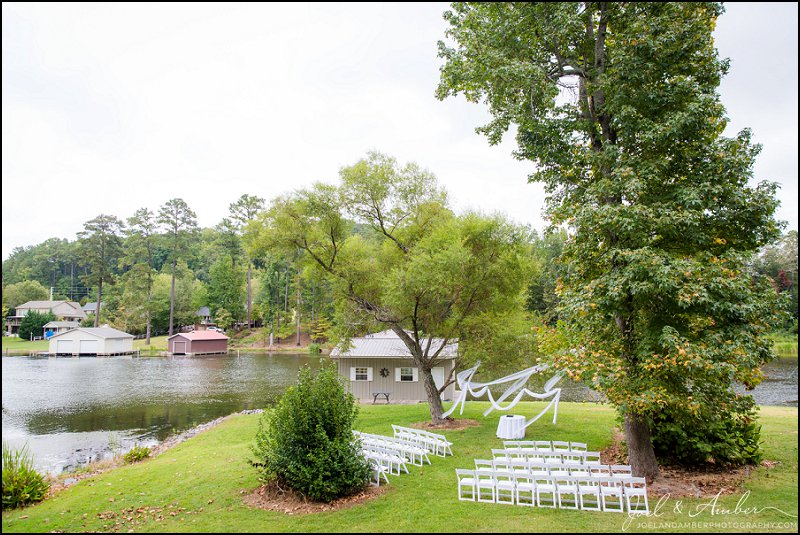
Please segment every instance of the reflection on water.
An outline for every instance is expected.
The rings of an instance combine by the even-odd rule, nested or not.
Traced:
[[[147,445],[156,443],[171,434],[240,410],[266,407],[282,394],[286,387],[296,381],[299,368],[306,363],[315,369],[323,359],[306,355],[258,355],[156,358],[116,357],[110,358],[43,358],[15,357],[2,359],[2,439],[17,448],[27,441],[39,468],[56,472],[93,460],[110,457],[113,449],[127,450],[136,442]]]
[[[2,357],[2,436],[13,447],[20,447],[27,442],[39,468],[51,472],[59,472],[93,460],[110,457],[114,450],[125,451],[136,443],[151,445],[174,433],[244,409],[262,408],[270,404],[295,382],[299,368],[306,363],[315,369],[326,358],[295,354],[251,354],[242,356],[218,355],[203,357],[142,358],[130,357],[92,358]],[[797,405],[797,359],[783,358],[765,366],[766,380],[751,393],[760,405]],[[582,384],[565,378],[559,383],[564,401],[599,401],[600,396]],[[545,374],[530,381],[527,388],[541,393],[544,382],[550,377]]]

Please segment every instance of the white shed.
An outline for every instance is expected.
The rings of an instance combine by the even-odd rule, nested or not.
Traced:
[[[413,401],[427,401],[427,395],[420,373],[408,349],[399,337],[391,330],[351,339],[350,346],[344,351],[337,347],[332,350],[330,356],[337,364],[339,373],[346,380],[351,392],[360,400]],[[447,343],[442,338],[432,338],[430,347],[437,350],[444,345],[435,365],[431,370],[435,385],[440,388],[453,372],[458,352],[458,341]],[[441,394],[443,401],[454,399],[454,384],[449,384]]]
[[[49,343],[49,355],[112,355],[133,353],[133,335],[108,327],[88,328],[80,327],[63,333],[57,334],[51,337]]]

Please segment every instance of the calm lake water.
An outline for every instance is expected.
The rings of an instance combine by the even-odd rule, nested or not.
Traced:
[[[172,434],[244,409],[262,408],[274,402],[296,378],[300,367],[307,364],[315,369],[328,357],[311,357],[306,354],[244,354],[238,357],[232,354],[202,357],[140,358],[134,357],[86,358],[2,357],[2,436],[12,447],[20,447],[27,442],[39,469],[55,473],[71,469],[91,461],[111,457],[114,449],[125,451],[135,444],[153,445]],[[782,358],[764,368],[768,378],[751,393],[760,404],[797,406],[798,394],[797,358]],[[564,379],[560,383],[563,401],[592,401],[600,399],[598,395],[583,385]]]

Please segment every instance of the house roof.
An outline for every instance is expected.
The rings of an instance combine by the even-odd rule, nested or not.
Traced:
[[[70,321],[52,321],[47,323],[42,327],[61,328],[65,327],[72,328],[76,328],[80,326],[80,322]]]
[[[338,346],[329,353],[332,358],[343,357],[375,357],[398,358],[411,357],[411,353],[401,339],[391,330],[370,334],[360,338],[352,338],[350,348],[343,352]],[[437,358],[456,358],[458,350],[458,341],[447,344]],[[431,342],[431,352],[437,350],[445,340],[441,338],[433,338]]]
[[[79,303],[65,300],[51,301],[29,301],[16,307],[15,311],[22,309],[49,310],[58,316],[71,316],[85,318],[86,314],[81,307]]]
[[[199,309],[196,313],[197,316],[212,316],[208,307],[204,306]]]
[[[119,330],[108,327],[99,327],[95,328],[79,327],[53,336],[49,339],[52,339],[67,335],[74,332],[79,331],[102,338],[133,338],[133,335],[124,332]]]
[[[196,340],[219,340],[223,339],[227,340],[229,337],[223,334],[216,331],[210,330],[202,330],[200,331],[195,331],[184,333],[179,333],[167,338],[169,340],[178,336],[181,336],[193,341]]]
[[[88,302],[81,308],[86,312],[96,312],[97,304],[96,302]],[[101,308],[104,304],[101,300]]]

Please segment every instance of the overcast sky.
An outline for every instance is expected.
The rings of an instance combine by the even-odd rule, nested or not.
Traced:
[[[533,166],[512,158],[513,138],[494,148],[473,130],[489,118],[484,107],[453,98],[440,102],[433,96],[438,80],[437,40],[444,38],[443,3],[429,4],[30,4],[2,3],[2,258],[6,259],[14,247],[33,245],[52,237],[74,239],[84,222],[104,212],[125,219],[142,206],[155,211],[167,200],[181,196],[197,214],[200,226],[213,226],[228,214],[228,205],[244,193],[269,198],[320,181],[336,183],[339,168],[354,163],[373,148],[396,157],[401,162],[414,161],[433,172],[448,191],[454,207],[506,212],[513,220],[542,229],[543,188],[525,181]],[[731,58],[731,70],[719,89],[731,120],[726,136],[748,126],[763,149],[755,167],[755,179],[781,182],[779,217],[797,230],[798,124],[798,4],[729,4],[719,20],[715,34],[720,56]]]

